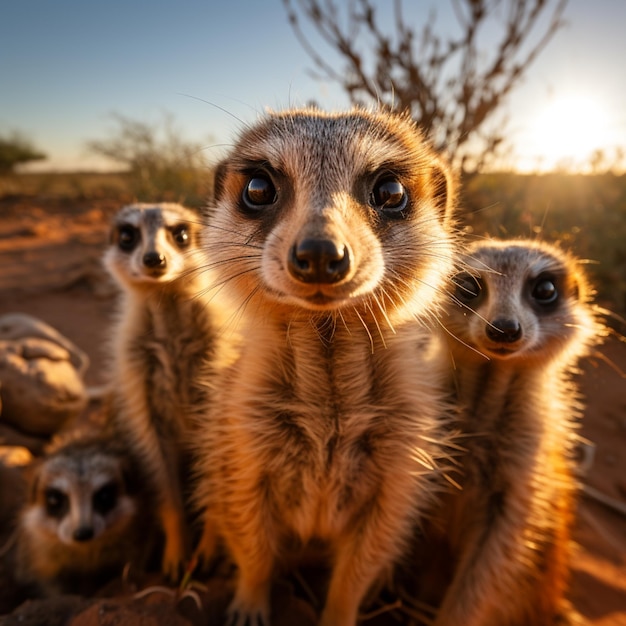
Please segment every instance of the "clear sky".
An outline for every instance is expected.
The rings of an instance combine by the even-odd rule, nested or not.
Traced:
[[[313,65],[291,31],[281,0],[155,0],[149,1],[125,0],[17,0],[3,3],[0,20],[0,135],[18,129],[50,156],[45,168],[86,168],[95,163],[84,147],[87,140],[104,138],[114,127],[109,114],[114,111],[130,118],[158,122],[165,111],[171,113],[184,138],[207,143],[209,155],[219,157],[219,146],[230,142],[240,126],[236,118],[248,122],[267,106],[280,108],[314,99],[325,108],[344,108],[349,101],[333,83],[322,84],[307,75]],[[596,147],[610,152],[626,145],[626,3],[622,0],[570,0],[566,12],[568,25],[557,33],[509,100],[506,108],[516,159],[512,164],[530,168],[570,158],[573,162]],[[449,19],[448,0],[405,0],[405,14],[418,28],[434,5],[440,13],[443,32]],[[378,0],[381,6],[391,6],[391,0]]]

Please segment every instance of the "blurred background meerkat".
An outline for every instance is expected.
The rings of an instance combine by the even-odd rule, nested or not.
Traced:
[[[504,626],[552,626],[564,609],[571,547],[570,533],[577,502],[577,484],[574,476],[576,431],[583,407],[573,376],[577,362],[601,338],[602,330],[590,302],[592,292],[579,260],[553,245],[536,241],[482,241],[469,246],[466,271],[455,278],[455,294],[442,321],[447,329],[452,368],[451,377],[460,412],[460,427],[464,434],[462,491],[449,495],[443,515],[443,532],[452,557],[451,577],[438,611],[435,626]],[[437,570],[426,566],[422,576],[425,581]],[[445,560],[445,550],[436,555],[438,564]]]
[[[207,385],[196,384],[208,361],[217,360],[218,341],[215,328],[221,324],[221,308],[206,294],[210,281],[203,255],[199,253],[200,218],[196,213],[178,204],[162,203],[158,204],[134,204],[122,208],[114,219],[110,245],[104,256],[105,265],[122,289],[122,300],[112,342],[112,362],[113,418],[116,428],[125,437],[145,468],[157,496],[158,516],[165,538],[161,570],[171,579],[176,579],[181,572],[190,548],[182,483],[190,462],[189,443],[193,436],[193,407],[207,403]]]
[[[218,382],[214,406],[206,413],[211,427],[201,430],[197,499],[206,523],[197,556],[209,560],[221,536],[238,567],[237,589],[230,610],[234,625],[270,624],[269,594],[274,570],[314,539],[326,546],[332,571],[320,624],[352,626],[368,589],[404,550],[412,525],[437,491],[442,478],[438,465],[449,452],[445,436],[444,373],[435,335],[425,327],[435,318],[453,263],[454,236],[450,221],[455,186],[446,167],[431,150],[410,118],[380,111],[354,110],[338,114],[309,109],[272,113],[244,132],[216,173],[216,202],[204,231],[205,245],[221,284],[241,303],[237,321],[247,337],[240,360]]]
[[[29,470],[27,498],[18,518],[15,554],[16,577],[21,583],[33,585],[44,594],[65,593],[92,594],[108,581],[121,574],[127,564],[142,568],[152,547],[153,499],[143,473],[126,446],[113,436],[102,432],[77,430],[58,436]]]

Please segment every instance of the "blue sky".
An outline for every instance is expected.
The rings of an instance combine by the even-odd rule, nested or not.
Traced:
[[[220,145],[230,142],[240,125],[235,118],[250,122],[265,106],[280,108],[314,99],[325,108],[346,107],[347,99],[335,84],[322,84],[307,75],[312,64],[289,27],[281,0],[200,0],[154,1],[112,0],[100,4],[86,0],[22,0],[4,3],[0,25],[0,134],[19,129],[49,155],[48,168],[86,167],[95,163],[85,150],[85,141],[105,137],[113,126],[109,113],[116,112],[132,118],[158,122],[165,111],[171,113],[184,137],[217,146],[208,150],[218,158]],[[626,37],[626,2],[611,0],[570,0],[566,13],[568,25],[556,35],[507,104],[508,125],[518,156],[538,164],[549,145],[580,149],[582,130],[607,150],[626,145]],[[603,129],[584,129],[573,119],[570,136],[555,134],[551,140],[548,136],[558,125],[553,120],[537,126],[551,104],[564,97],[593,99],[597,107],[590,114]],[[450,18],[447,1],[405,0],[405,15],[418,26],[425,18],[429,7],[437,6],[444,32]]]

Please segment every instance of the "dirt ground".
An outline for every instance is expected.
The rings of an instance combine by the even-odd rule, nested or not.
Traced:
[[[108,200],[88,201],[35,197],[15,196],[0,198],[0,313],[23,312],[35,315],[55,327],[88,353],[92,362],[86,376],[89,386],[102,383],[103,348],[114,305],[114,291],[101,269],[100,258],[107,239],[109,219],[119,206]],[[626,430],[626,344],[613,336],[599,352],[584,363],[581,385],[587,400],[587,409],[581,433],[596,446],[593,463],[583,480],[585,485],[612,500],[607,505],[586,494],[581,500],[575,534],[578,547],[574,560],[571,596],[574,605],[595,626],[626,626]],[[190,597],[175,605],[168,591],[156,592],[139,601],[129,602],[123,594],[96,601],[68,597],[57,600],[55,604],[30,601],[0,619],[0,625],[21,624],[69,624],[83,626],[118,624],[163,625],[219,623],[219,613],[229,592],[223,585],[216,584],[201,592],[202,599],[210,598],[215,614],[199,611]],[[278,623],[314,624],[314,617],[309,606],[291,593],[284,593],[278,613]],[[9,605],[17,606],[19,598],[5,588],[0,594],[0,609]],[[613,502],[622,507],[621,513],[611,506]]]

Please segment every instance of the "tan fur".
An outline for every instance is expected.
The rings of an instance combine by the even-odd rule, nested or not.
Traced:
[[[51,444],[43,458],[35,463],[31,470],[28,499],[19,515],[17,528],[16,575],[20,582],[35,584],[46,594],[63,593],[93,594],[104,582],[121,573],[126,564],[142,565],[151,544],[147,522],[151,517],[151,495],[147,493],[137,466],[126,448],[108,434],[78,431],[66,435]]]
[[[189,553],[184,506],[185,496],[181,482],[190,462],[190,441],[193,437],[192,407],[207,402],[205,387],[195,383],[207,360],[218,361],[223,351],[215,330],[221,325],[222,310],[212,300],[200,298],[210,280],[204,267],[204,257],[198,254],[199,215],[177,204],[137,204],[124,207],[115,218],[110,246],[105,255],[105,265],[124,291],[113,340],[112,380],[115,398],[114,417],[117,429],[128,441],[145,466],[158,498],[158,515],[165,537],[162,570],[173,580],[179,575]]]
[[[322,626],[354,626],[360,604],[369,588],[403,551],[412,526],[426,505],[430,507],[442,477],[438,464],[449,452],[442,436],[447,408],[443,400],[440,346],[425,324],[436,315],[444,282],[452,268],[453,243],[449,223],[453,187],[448,172],[407,117],[359,110],[333,114],[311,109],[272,113],[243,133],[216,175],[216,201],[205,235],[207,253],[215,263],[220,285],[232,290],[241,306],[236,322],[246,339],[241,359],[217,383],[215,403],[206,414],[200,449],[201,462],[197,498],[206,523],[198,555],[210,559],[219,537],[223,538],[240,571],[231,613],[236,625],[268,623],[270,586],[274,570],[314,539],[323,541],[330,550],[332,571],[321,622]],[[388,201],[382,210],[379,191],[404,189],[408,198],[405,208],[395,214]],[[270,183],[262,207],[245,202]],[[395,208],[404,206],[395,195]]]
[[[454,369],[453,380],[461,411],[460,426],[467,436],[465,442],[463,492],[451,495],[443,512],[444,530],[453,557],[452,577],[434,624],[438,626],[546,626],[555,624],[562,607],[567,582],[571,529],[578,489],[573,475],[575,432],[581,413],[581,400],[571,376],[577,361],[599,337],[600,329],[589,302],[591,292],[578,260],[550,244],[526,241],[488,241],[474,244],[468,251],[468,272],[456,278],[458,302],[451,302],[443,321],[450,334],[449,347]],[[423,578],[428,580],[430,566],[424,564]],[[433,544],[433,537],[426,536],[426,544]]]

